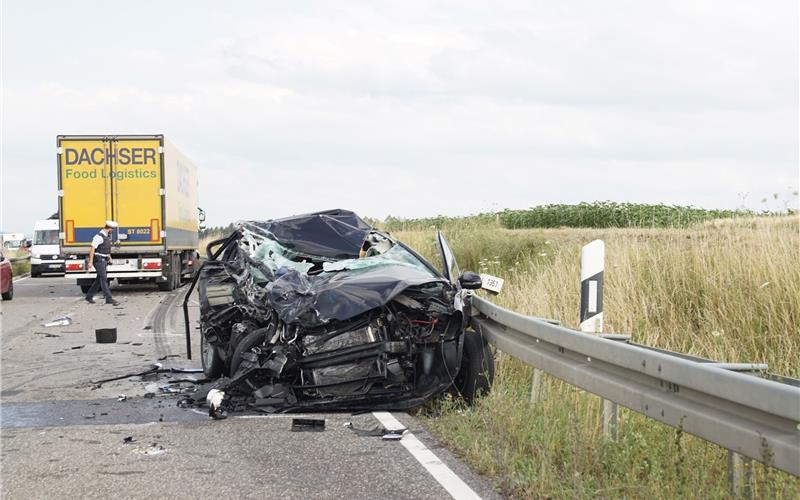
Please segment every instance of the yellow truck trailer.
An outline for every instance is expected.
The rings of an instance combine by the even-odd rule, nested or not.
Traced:
[[[91,241],[107,220],[117,221],[119,227],[112,232],[112,263],[108,268],[108,277],[117,279],[122,284],[139,282],[145,280],[154,281],[162,291],[176,288],[183,278],[190,276],[197,260],[198,233],[201,213],[198,207],[198,191],[197,170],[190,160],[160,135],[58,135],[57,139],[59,215],[61,251],[65,258],[65,278],[77,279],[77,283],[85,293],[95,278],[95,272],[87,270],[87,259]]]

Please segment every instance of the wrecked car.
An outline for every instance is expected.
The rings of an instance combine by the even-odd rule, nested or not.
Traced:
[[[208,257],[195,279],[199,293],[202,367],[206,376],[215,380],[208,404],[229,409],[255,409],[269,412],[326,410],[409,409],[448,391],[470,402],[479,392],[488,390],[495,371],[491,352],[481,336],[468,328],[464,299],[469,290],[481,288],[481,276],[470,272],[460,273],[454,257],[441,232],[437,236],[443,264],[441,270],[389,234],[375,229],[351,211],[333,210],[272,220],[239,222],[234,233],[207,246]]]

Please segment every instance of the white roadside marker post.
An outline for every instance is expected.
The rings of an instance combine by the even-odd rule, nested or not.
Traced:
[[[587,333],[603,333],[603,302],[604,268],[605,247],[603,240],[595,240],[582,247],[581,256],[581,292],[580,315],[580,330]],[[618,435],[618,404],[607,400],[603,400],[603,434],[608,439],[616,442]]]

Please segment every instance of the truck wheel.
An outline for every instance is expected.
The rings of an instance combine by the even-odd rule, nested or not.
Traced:
[[[14,290],[13,289],[13,278],[9,284],[8,292],[2,293],[2,300],[7,301],[9,301],[13,299]]]
[[[493,381],[495,369],[493,355],[487,343],[476,331],[465,331],[462,359],[459,372],[454,382],[455,393],[462,398],[469,405],[473,404],[476,397],[489,391]]]
[[[178,289],[181,285],[181,274],[182,262],[181,255],[176,253],[172,257],[172,266],[173,270],[172,274],[173,278],[173,289]]]
[[[222,374],[223,366],[223,361],[219,354],[218,349],[207,341],[205,334],[201,334],[201,358],[204,375],[211,379],[216,379]]]
[[[169,270],[166,277],[166,281],[162,282],[157,282],[159,290],[164,291],[169,291],[173,290],[178,287],[180,278],[179,275],[179,263],[176,267],[176,259],[174,254],[170,256],[169,263],[170,263]]]
[[[158,281],[157,284],[159,291],[170,291],[174,289],[174,262],[170,262],[169,271],[165,277],[167,281]]]

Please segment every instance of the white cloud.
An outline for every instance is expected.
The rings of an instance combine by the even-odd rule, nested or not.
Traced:
[[[55,135],[65,133],[164,133],[201,167],[201,202],[213,225],[244,217],[259,218],[340,206],[371,216],[456,214],[549,202],[609,199],[730,207],[740,203],[738,192],[752,192],[751,200],[798,184],[798,84],[797,3],[706,3],[688,1],[656,5],[637,2],[560,4],[549,2],[490,3],[317,4],[265,7],[258,3],[232,11],[210,4],[185,11],[188,4],[170,3],[145,37],[129,33],[149,20],[146,8],[121,7],[116,26],[106,26],[101,9],[4,12],[3,189],[3,228],[23,229],[55,209]],[[95,31],[71,32],[71,18],[79,17]]]

